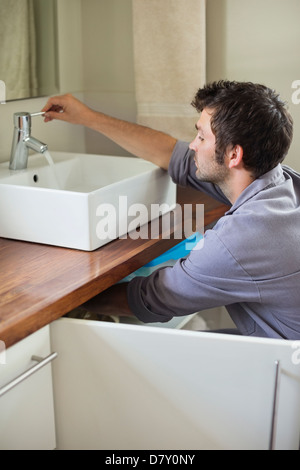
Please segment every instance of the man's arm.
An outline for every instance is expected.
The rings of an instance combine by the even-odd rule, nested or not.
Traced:
[[[45,123],[55,119],[65,121],[74,124],[79,124],[99,132],[107,137],[129,152],[136,156],[149,161],[166,170],[168,169],[171,156],[177,140],[174,138],[162,132],[154,130],[150,128],[111,117],[103,113],[95,111],[85,105],[70,94],[50,98],[42,111],[45,111]]]

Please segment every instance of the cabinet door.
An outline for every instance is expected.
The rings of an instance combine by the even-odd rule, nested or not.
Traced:
[[[49,364],[30,376],[0,397],[0,450],[50,450],[56,448],[55,437],[54,410],[51,365]],[[46,327],[21,341],[7,350],[5,364],[0,364],[0,389],[12,381],[37,364],[37,362],[32,360],[32,356],[47,357],[50,353],[49,327]]]
[[[143,326],[118,324],[62,318],[51,325],[52,348],[58,351],[59,359],[53,363],[53,376],[55,395],[58,449],[165,449],[268,449],[270,445],[272,422],[274,417],[274,448],[299,448],[299,420],[300,412],[299,367],[292,362],[293,350],[289,342],[246,338],[208,333],[172,330]],[[273,413],[274,396],[277,367],[275,363],[280,358],[281,378],[276,402],[277,414]]]

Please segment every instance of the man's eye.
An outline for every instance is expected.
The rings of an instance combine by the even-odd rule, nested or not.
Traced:
[[[199,135],[198,137],[200,141],[204,141],[204,138]]]

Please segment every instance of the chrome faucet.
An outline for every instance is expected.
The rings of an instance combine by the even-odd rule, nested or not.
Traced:
[[[39,141],[31,136],[31,117],[44,114],[45,113],[35,113],[31,114],[26,112],[14,113],[14,130],[12,146],[10,159],[10,163],[9,168],[12,170],[20,170],[28,168],[27,167],[28,162],[29,148],[39,153],[44,153],[48,149],[47,145]]]

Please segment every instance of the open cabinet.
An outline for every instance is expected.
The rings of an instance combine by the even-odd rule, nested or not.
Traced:
[[[131,450],[146,449],[150,450],[217,449],[299,449],[300,401],[300,367],[294,342],[289,341],[242,337],[154,327],[63,318],[50,324],[51,348],[58,353],[58,358],[52,363],[53,377],[57,449],[80,449]]]
[[[41,449],[166,450],[239,449],[298,449],[300,420],[300,342],[243,337],[158,327],[62,318],[21,341],[7,350],[5,359],[0,366],[0,449]]]

